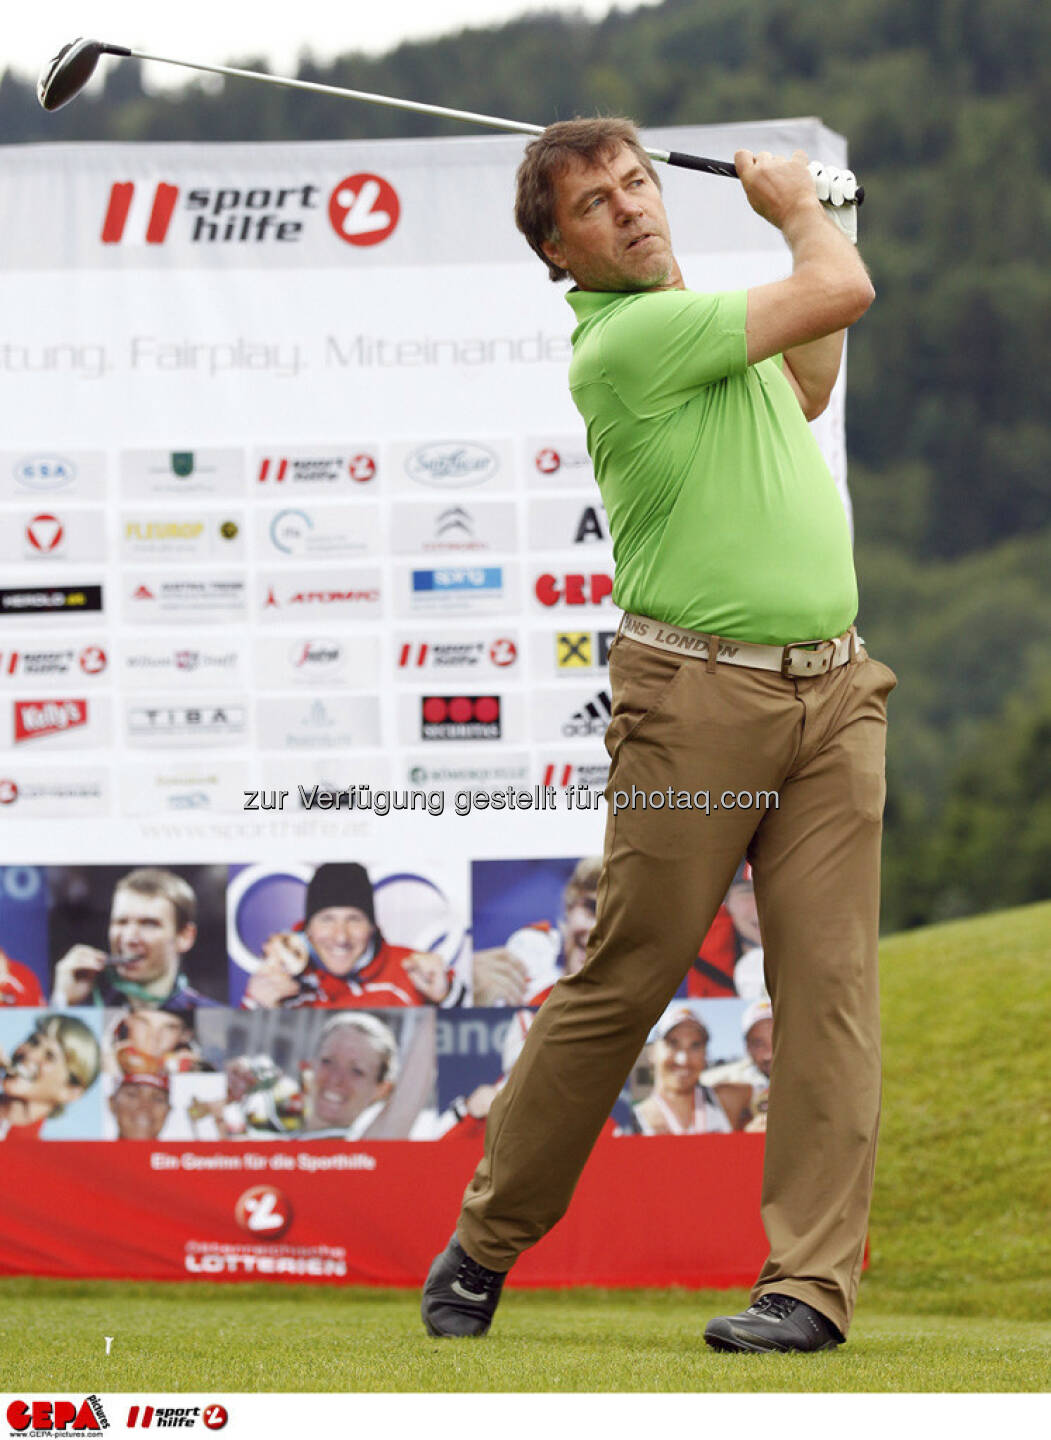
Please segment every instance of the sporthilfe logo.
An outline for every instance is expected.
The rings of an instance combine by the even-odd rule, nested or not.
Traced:
[[[398,195],[388,181],[374,174],[360,172],[346,177],[335,186],[330,196],[328,212],[332,227],[341,240],[358,247],[372,246],[388,239],[397,226],[400,215],[400,203]]]

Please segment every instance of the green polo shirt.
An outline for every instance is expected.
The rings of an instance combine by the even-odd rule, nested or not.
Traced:
[[[833,479],[777,357],[747,366],[745,290],[709,295],[675,290],[626,294],[572,291],[566,296],[579,321],[572,337],[570,392],[587,425],[588,447],[609,520],[615,559],[614,603],[628,611],[729,638],[776,644],[827,637],[845,632],[856,616],[857,592],[847,516]]]

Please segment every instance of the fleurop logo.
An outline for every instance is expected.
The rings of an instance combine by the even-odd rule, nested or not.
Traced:
[[[498,696],[448,696],[426,695],[421,698],[421,738],[425,740],[498,740],[501,735],[501,702]]]
[[[286,1233],[293,1221],[293,1210],[291,1204],[282,1191],[273,1186],[264,1184],[251,1187],[238,1198],[235,1207],[235,1218],[239,1227],[257,1237],[278,1238]]]
[[[360,172],[346,177],[335,186],[331,194],[328,207],[329,219],[336,234],[347,243],[360,247],[376,245],[388,239],[397,226],[400,216],[400,202],[397,193],[388,181],[374,174]]]
[[[12,1434],[19,1435],[28,1432],[39,1435],[101,1431],[110,1426],[98,1395],[91,1394],[78,1404],[67,1399],[26,1401],[17,1399],[8,1404],[6,1415]]]

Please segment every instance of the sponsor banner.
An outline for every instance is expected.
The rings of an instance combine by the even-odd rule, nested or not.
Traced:
[[[407,784],[417,788],[465,789],[490,788],[528,783],[531,772],[529,756],[525,751],[473,752],[466,748],[462,751],[437,753],[433,751],[409,755],[404,764],[404,777]]]
[[[188,702],[185,697],[171,698],[162,696],[128,702],[124,706],[124,727],[127,743],[134,747],[209,747],[215,745],[235,744],[244,745],[247,739],[249,711],[246,697],[218,698]]]
[[[243,573],[228,573],[190,578],[176,573],[159,574],[148,572],[138,575],[125,573],[122,577],[123,591],[123,618],[130,624],[170,624],[180,620],[189,623],[227,623],[245,620],[247,612],[247,585]]]
[[[420,615],[469,615],[503,613],[517,608],[518,585],[517,566],[513,564],[489,565],[466,565],[461,563],[430,567],[399,566],[395,568],[395,589],[397,614],[404,618]]]
[[[119,523],[119,555],[122,560],[216,561],[242,559],[244,550],[244,514],[240,512],[216,512],[208,514],[123,511]]]
[[[605,676],[608,669],[608,656],[617,632],[614,628],[577,630],[534,631],[529,636],[532,678],[543,681],[558,680],[579,680],[588,676]]]
[[[525,740],[524,721],[524,696],[494,692],[468,693],[438,689],[420,694],[403,694],[398,697],[399,732],[402,744],[415,745],[421,742],[492,743],[521,743]]]
[[[565,748],[538,752],[538,764],[533,768],[532,776],[534,783],[564,789],[573,786],[604,790],[608,781],[609,767],[609,757],[600,746],[593,750],[585,749],[571,751]]]
[[[134,449],[120,452],[120,493],[125,498],[165,497],[202,498],[243,497],[246,485],[245,454],[241,448],[216,448],[197,450]]]
[[[514,501],[476,501],[457,498],[445,503],[398,501],[392,506],[391,549],[394,554],[468,552],[494,550],[516,550],[518,546],[517,510]]]
[[[28,752],[57,748],[76,749],[95,748],[111,744],[110,715],[110,702],[107,696],[51,696],[15,699],[5,703],[8,719],[7,745]]]
[[[608,682],[574,690],[563,687],[555,689],[538,688],[531,692],[530,710],[532,738],[538,741],[602,739],[610,721],[612,705]]]
[[[381,641],[378,635],[336,635],[257,636],[254,641],[255,678],[257,687],[263,689],[286,689],[290,686],[331,687],[377,690],[380,685],[380,665]]]
[[[0,617],[10,619],[26,619],[38,626],[42,619],[60,618],[97,614],[104,610],[103,588],[100,584],[50,585],[43,586],[0,587]]]
[[[106,541],[104,513],[102,509],[76,509],[49,504],[28,509],[24,508],[5,518],[0,530],[0,562],[9,563],[32,562],[104,562],[106,557]]]
[[[126,641],[120,661],[121,681],[125,688],[154,690],[175,685],[191,685],[197,688],[224,688],[228,690],[245,684],[243,656],[238,648],[220,642],[187,642],[134,637]]]
[[[388,472],[394,491],[419,496],[431,492],[465,495],[512,489],[514,477],[513,447],[509,438],[467,438],[455,437],[394,443],[389,448]]]
[[[131,817],[154,817],[162,814],[241,813],[244,789],[249,785],[249,765],[225,759],[219,763],[174,761],[160,766],[128,765],[120,767],[118,781],[120,814]]]
[[[348,511],[345,505],[296,505],[275,510],[257,509],[254,514],[254,553],[260,560],[297,559],[339,560],[380,554],[381,549],[379,506],[363,504]]]
[[[595,484],[594,473],[584,434],[565,434],[534,436],[526,439],[523,451],[523,468],[530,489],[549,489],[563,492],[569,489],[594,490]]]
[[[528,501],[528,545],[530,549],[546,551],[576,547],[587,547],[593,552],[597,547],[609,550],[610,538],[607,518],[596,489],[593,497],[536,497]],[[602,559],[612,567],[612,554]]]
[[[355,808],[350,802],[356,788],[367,786],[388,791],[393,783],[393,766],[389,755],[376,753],[345,756],[321,756],[305,753],[297,757],[264,757],[260,764],[252,766],[251,784],[259,786],[268,800],[274,797],[268,808],[299,812],[306,811],[317,812],[330,803],[333,809]],[[335,797],[331,803],[319,797],[328,795]]]
[[[99,638],[90,642],[78,641],[74,644],[66,643],[63,636],[45,637],[22,645],[0,650],[0,685],[8,687],[30,683],[34,685],[66,684],[71,680],[79,685],[97,681],[109,673],[111,659],[106,642]]]
[[[341,501],[356,494],[373,494],[378,487],[379,465],[379,446],[372,444],[349,443],[345,445],[329,447],[292,446],[255,451],[250,470],[258,493],[279,498],[286,492],[295,491],[297,498],[337,496]]]
[[[611,564],[607,567],[597,566],[578,569],[553,567],[529,573],[526,584],[533,609],[544,613],[551,613],[560,611],[581,612],[602,609],[612,611],[613,569]]]
[[[521,639],[516,629],[500,632],[494,630],[457,633],[429,631],[397,632],[393,646],[396,681],[418,681],[438,675],[453,678],[487,676],[511,676],[519,673],[521,658]]]
[[[358,569],[310,570],[279,572],[264,572],[257,580],[257,615],[263,622],[292,622],[302,625],[315,617],[339,621],[350,618],[379,618],[383,612],[382,571],[377,567]]]
[[[347,749],[380,745],[381,741],[380,702],[377,696],[348,696],[341,694],[326,694],[310,697],[269,697],[256,701],[257,744],[263,749]]]
[[[110,809],[109,792],[110,784],[108,772],[102,768],[48,766],[46,770],[35,771],[21,766],[5,769],[0,763],[0,816],[6,819],[69,818],[97,817],[107,815]]]
[[[70,500],[104,500],[106,493],[106,459],[103,451],[82,450],[41,451],[0,451],[0,500],[23,500],[34,503],[46,501],[49,506]]]

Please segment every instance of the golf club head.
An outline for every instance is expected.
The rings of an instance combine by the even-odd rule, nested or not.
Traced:
[[[37,84],[38,101],[45,110],[53,111],[67,104],[77,96],[89,81],[102,53],[129,56],[132,52],[127,48],[79,37],[73,42],[64,46],[42,71]]]

